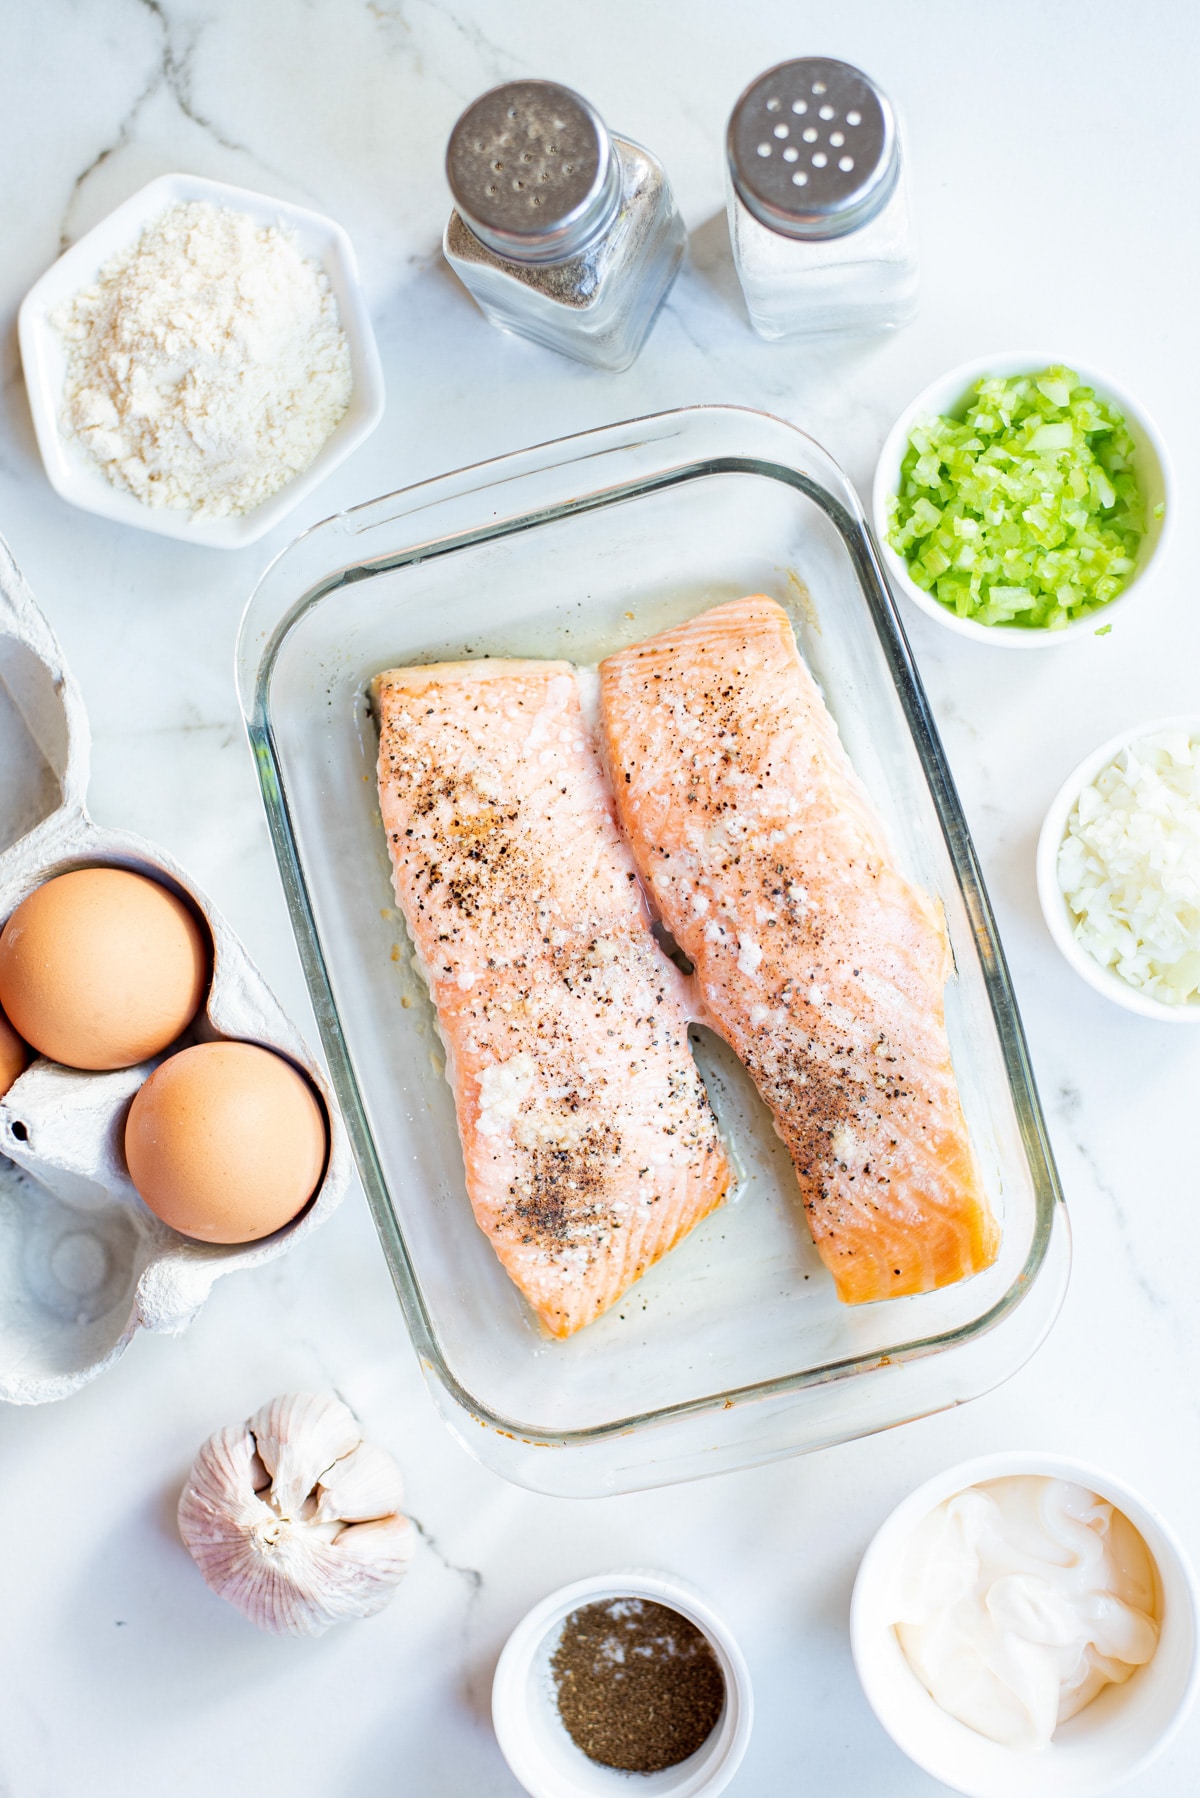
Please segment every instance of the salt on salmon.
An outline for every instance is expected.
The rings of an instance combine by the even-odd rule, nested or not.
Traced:
[[[597,1318],[724,1198],[732,1175],[687,1039],[689,1003],[685,979],[659,948],[629,850],[622,840],[573,669],[562,662],[480,660],[392,669],[373,687],[380,727],[379,792],[397,896],[436,1004],[475,1217],[513,1281],[553,1335],[565,1337]]]
[[[1000,1241],[968,1136],[945,1029],[943,989],[953,966],[940,907],[903,877],[893,861],[882,821],[849,760],[782,608],[768,597],[752,596],[714,607],[679,627],[612,656],[600,666],[602,733],[621,821],[656,911],[695,967],[708,1018],[747,1067],[794,1162],[814,1240],[844,1302],[857,1303],[928,1291],[977,1273],[994,1261]]]

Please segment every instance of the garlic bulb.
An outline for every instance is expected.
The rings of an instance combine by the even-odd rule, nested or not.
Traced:
[[[414,1547],[414,1527],[401,1512],[403,1485],[400,1471],[388,1453],[365,1440],[350,1409],[336,1399],[304,1393],[277,1397],[240,1426],[217,1431],[201,1448],[179,1500],[178,1521],[183,1540],[209,1586],[265,1632],[317,1636],[338,1620],[370,1615],[383,1608],[406,1569]]]

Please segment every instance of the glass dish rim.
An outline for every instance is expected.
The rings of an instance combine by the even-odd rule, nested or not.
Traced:
[[[991,1333],[1015,1311],[1032,1287],[1050,1248],[1054,1223],[1066,1210],[1007,966],[969,831],[877,546],[856,491],[832,456],[810,434],[768,412],[731,404],[675,408],[567,435],[432,477],[336,513],[301,534],[269,563],[252,591],[239,627],[236,656],[239,697],[290,918],[336,1093],[354,1149],[358,1168],[409,1333],[421,1364],[459,1408],[484,1427],[530,1446],[563,1447],[592,1444],[695,1416],[798,1393],[966,1346]],[[1003,1295],[980,1316],[963,1325],[894,1345],[575,1429],[547,1429],[508,1417],[475,1398],[450,1367],[425,1302],[389,1194],[337,1009],[297,845],[269,707],[270,680],[288,635],[313,606],[358,580],[509,537],[717,474],[769,477],[802,493],[829,518],[849,554],[924,773],[976,946],[1036,1202],[1035,1228],[1025,1263]],[[677,420],[681,430],[709,418],[777,427],[811,450],[839,476],[845,490],[839,498],[798,466],[743,453],[696,456],[546,504],[424,539],[410,529],[406,547],[343,563],[311,584],[272,623],[260,647],[252,641],[253,616],[285,561],[321,533],[372,528],[364,515],[413,501],[376,521],[415,524],[428,509],[464,493],[481,501],[505,485],[639,444],[638,434]],[[522,466],[547,451],[561,452],[553,463]]]

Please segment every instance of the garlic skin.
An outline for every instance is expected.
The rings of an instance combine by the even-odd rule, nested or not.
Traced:
[[[402,1512],[403,1484],[399,1469],[385,1450],[365,1441],[354,1414],[338,1399],[300,1392],[273,1399],[244,1423],[218,1431],[201,1448],[179,1499],[178,1522],[183,1540],[208,1585],[262,1630],[280,1635],[317,1636],[341,1620],[372,1615],[386,1605],[412,1557],[416,1531]]]

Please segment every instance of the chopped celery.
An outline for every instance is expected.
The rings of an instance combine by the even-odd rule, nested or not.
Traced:
[[[900,490],[890,501],[888,541],[905,559],[912,580],[957,615],[993,626],[1057,629],[1108,604],[1128,584],[1145,526],[1145,503],[1132,470],[1133,444],[1123,418],[1068,368],[1056,367],[1026,376],[980,379],[962,419],[924,417],[914,426],[902,464]]]

